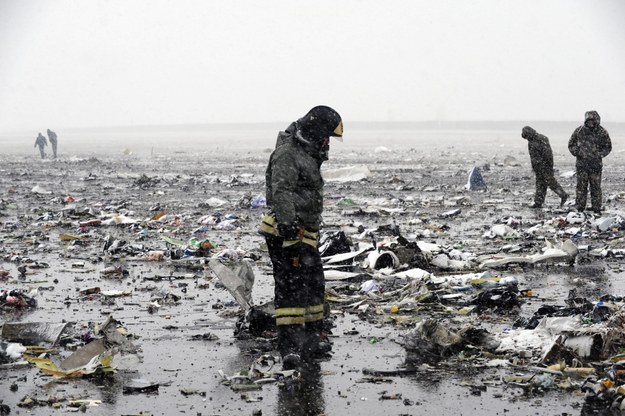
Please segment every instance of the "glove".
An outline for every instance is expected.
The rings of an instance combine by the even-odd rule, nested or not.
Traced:
[[[299,234],[300,236],[300,227],[295,224],[283,224],[279,223],[277,227],[278,227],[278,231],[280,236],[286,240],[295,240],[300,239]]]

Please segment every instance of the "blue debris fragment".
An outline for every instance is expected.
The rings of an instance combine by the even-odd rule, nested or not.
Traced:
[[[487,186],[484,180],[478,167],[473,167],[469,174],[468,181],[465,187],[469,190],[474,191],[487,190]]]

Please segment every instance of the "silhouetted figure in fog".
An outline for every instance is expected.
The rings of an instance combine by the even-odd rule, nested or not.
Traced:
[[[47,141],[45,137],[39,132],[35,142],[34,148],[35,147],[39,146],[39,150],[41,155],[41,159],[44,159],[45,156],[44,147],[47,146]]]
[[[556,180],[554,173],[553,153],[549,143],[549,139],[529,126],[525,126],[522,130],[522,137],[528,141],[528,147],[532,168],[536,176],[536,183],[534,201],[530,206],[532,208],[539,208],[543,205],[548,187],[553,190],[560,198],[560,207],[568,200],[568,195]]]
[[[47,129],[47,133],[48,139],[51,145],[53,153],[53,158],[56,159],[57,157],[57,144],[58,140],[57,139],[57,134],[49,129]]]
[[[576,157],[576,170],[577,176],[576,199],[576,207],[578,211],[585,211],[588,188],[590,185],[591,203],[591,208],[595,213],[600,214],[602,206],[602,193],[601,189],[602,167],[602,158],[606,157],[612,150],[612,146],[610,137],[607,131],[600,124],[601,119],[599,115],[596,111],[589,111],[585,113],[585,122],[574,131],[569,141],[568,146],[570,153]]]

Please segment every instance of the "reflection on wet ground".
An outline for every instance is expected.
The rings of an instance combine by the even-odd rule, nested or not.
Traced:
[[[294,382],[286,383],[278,388],[278,393],[277,414],[282,416],[311,415],[309,416],[325,414],[324,394],[324,387],[321,367],[317,364],[311,364],[304,367],[301,372],[301,378]]]

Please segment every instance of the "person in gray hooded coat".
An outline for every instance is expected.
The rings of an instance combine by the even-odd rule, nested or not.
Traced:
[[[58,144],[57,134],[49,129],[47,129],[47,131],[48,139],[51,145],[53,153],[53,158],[56,159],[57,157],[57,142]]]
[[[591,210],[600,215],[602,207],[602,193],[601,189],[602,169],[602,159],[608,155],[612,149],[611,139],[606,129],[600,126],[601,119],[599,115],[596,111],[589,111],[585,113],[585,121],[583,125],[576,128],[569,141],[568,146],[570,153],[576,157],[576,171],[577,177],[576,196],[576,200],[575,204],[578,211],[585,211],[588,189],[590,186],[591,204]]]
[[[555,178],[554,171],[553,153],[547,137],[528,126],[522,128],[522,137],[528,141],[528,147],[532,168],[536,176],[536,184],[534,200],[530,207],[535,208],[539,208],[544,204],[546,193],[548,188],[553,190],[560,198],[560,207],[568,200],[568,195]]]
[[[45,157],[44,147],[47,146],[47,141],[45,137],[39,132],[35,142],[34,147],[39,147],[40,154],[42,159],[46,158]]]

